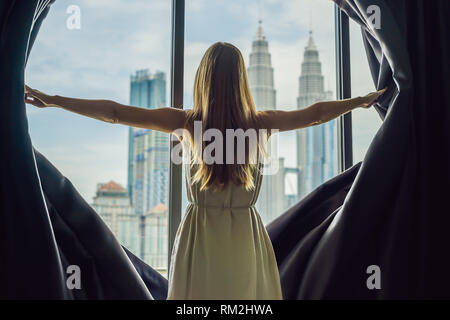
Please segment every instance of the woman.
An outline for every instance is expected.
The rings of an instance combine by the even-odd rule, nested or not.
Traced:
[[[283,299],[277,265],[270,239],[255,206],[262,179],[260,155],[264,154],[268,137],[273,130],[283,131],[300,129],[327,122],[358,107],[369,108],[385,90],[368,94],[367,96],[337,101],[317,102],[304,109],[292,111],[271,110],[257,112],[252,99],[242,55],[236,47],[228,43],[219,42],[212,45],[205,53],[196,74],[194,88],[194,110],[184,110],[173,108],[145,109],[121,104],[108,100],[91,100],[52,96],[27,87],[25,101],[38,107],[59,107],[86,116],[108,122],[156,130],[175,134],[185,146],[194,149],[186,170],[186,176],[189,205],[177,232],[169,272],[169,284],[168,299]],[[232,146],[215,147],[206,160],[204,153],[215,142],[204,138],[211,128],[225,136],[227,129],[247,129],[267,130],[268,136],[259,136],[256,140],[244,139],[244,157],[240,153],[235,139]],[[194,139],[196,124],[201,124],[201,140]]]

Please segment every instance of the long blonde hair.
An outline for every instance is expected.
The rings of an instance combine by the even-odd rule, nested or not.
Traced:
[[[226,129],[259,129],[256,109],[250,91],[244,61],[240,50],[231,44],[223,42],[217,42],[208,48],[201,61],[196,73],[193,92],[194,104],[193,109],[189,111],[185,127],[192,129],[194,121],[202,121],[202,137],[205,130],[212,128],[218,129],[224,137]],[[249,160],[252,154],[257,154],[257,156],[266,155],[264,145],[268,135],[263,140],[258,133],[256,146],[251,146],[246,138],[246,159],[245,163],[222,164],[218,163],[208,164],[203,161],[198,161],[199,165],[193,177],[194,182],[200,183],[200,189],[205,190],[211,188],[218,190],[223,189],[230,181],[238,185],[244,186],[247,190],[253,189],[255,185],[253,170],[258,170],[258,164]],[[195,149],[200,147],[202,151],[211,142],[207,143],[202,139],[200,144],[191,142]],[[222,156],[226,158],[226,146],[224,145]]]

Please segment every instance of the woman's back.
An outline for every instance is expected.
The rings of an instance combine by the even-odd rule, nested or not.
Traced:
[[[197,170],[197,165],[192,165],[188,163],[185,166],[185,173],[187,197],[189,204],[208,208],[242,208],[247,209],[254,206],[257,200],[262,180],[261,169],[263,164],[259,164],[253,171],[253,178],[256,186],[248,191],[243,185],[237,185],[232,182],[228,183],[222,190],[217,190],[211,189],[201,190],[200,183],[194,182],[193,176]]]

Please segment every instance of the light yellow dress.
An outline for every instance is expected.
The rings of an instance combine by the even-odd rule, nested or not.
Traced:
[[[185,170],[187,193],[189,204],[178,229],[171,255],[171,264],[169,270],[169,276],[168,300],[196,299],[201,300],[253,300],[282,299],[282,293],[277,265],[272,244],[261,218],[255,207],[262,179],[260,172],[255,170],[255,182],[257,187],[252,191],[246,191],[244,187],[231,183],[222,191],[199,191],[199,185],[191,183],[194,167],[186,165]]]

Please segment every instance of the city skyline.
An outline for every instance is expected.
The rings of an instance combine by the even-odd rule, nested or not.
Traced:
[[[168,72],[170,65],[170,4],[139,1],[132,5],[113,0],[111,6],[105,6],[101,3],[77,0],[73,1],[60,0],[53,5],[33,48],[26,71],[27,84],[47,93],[84,98],[105,98],[128,104],[129,91],[123,90],[128,84],[129,74],[148,65],[153,72],[159,69]],[[34,146],[54,163],[74,184],[86,200],[91,199],[97,182],[113,179],[127,186],[127,170],[128,128],[104,123],[57,109],[42,110],[28,106],[27,111],[31,136]],[[274,80],[277,87],[277,107],[295,107],[297,79],[300,68],[300,60],[311,20],[314,29],[316,42],[321,49],[325,77],[330,80],[326,88],[334,88],[334,38],[333,5],[327,1],[298,1],[274,3],[261,0],[262,14],[266,30],[271,40],[271,52],[275,69]],[[193,74],[204,51],[210,44],[218,40],[224,40],[235,44],[241,49],[246,61],[249,54],[249,42],[257,25],[256,2],[243,5],[238,1],[228,1],[227,5],[217,2],[190,1],[187,6],[185,57],[185,103],[188,108]],[[362,94],[374,89],[369,73],[358,27],[351,24],[352,93]],[[375,112],[365,112],[360,114],[364,119],[354,123],[359,143],[353,147],[362,155],[374,132],[381,122]],[[80,4],[82,15],[82,29],[74,31],[66,30],[65,25],[67,4]],[[288,135],[282,139],[295,143],[295,135]],[[286,158],[287,166],[295,165],[295,159]],[[353,74],[353,70],[367,70],[362,73]],[[314,21],[331,21],[318,24]],[[204,28],[205,24],[210,24],[211,28]]]

